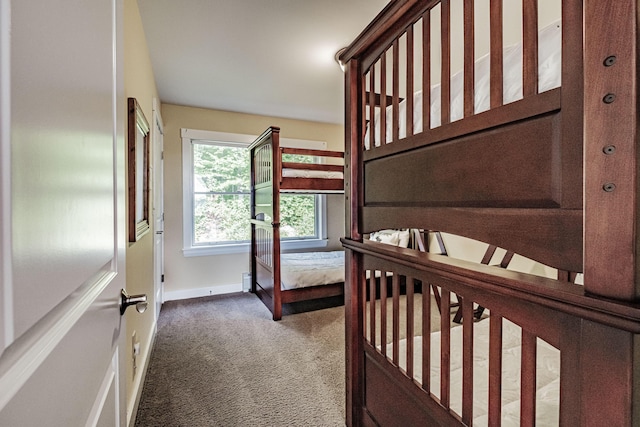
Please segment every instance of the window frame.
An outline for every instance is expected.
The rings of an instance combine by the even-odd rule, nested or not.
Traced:
[[[194,245],[194,207],[193,152],[192,147],[193,141],[205,143],[210,142],[218,142],[234,146],[243,146],[247,147],[258,137],[253,135],[198,130],[181,128],[182,149],[183,189],[183,256],[190,257],[242,253],[250,253],[250,242],[213,244],[209,245]],[[291,238],[281,240],[281,251],[324,248],[328,245],[327,232],[327,223],[326,196],[322,194],[316,194],[316,218],[317,238],[303,238],[299,239]],[[280,138],[281,146],[290,146],[317,149],[326,149],[326,143],[318,141],[299,140]]]

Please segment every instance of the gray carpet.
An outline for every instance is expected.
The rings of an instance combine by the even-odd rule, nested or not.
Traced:
[[[270,313],[253,294],[244,293],[164,303],[158,322],[158,331],[136,418],[135,426],[344,426],[344,306],[297,313],[295,309],[278,322],[272,321]]]

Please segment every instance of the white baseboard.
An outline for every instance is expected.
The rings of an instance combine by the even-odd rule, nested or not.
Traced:
[[[127,426],[132,427],[135,423],[136,417],[139,404],[143,389],[144,382],[148,371],[152,350],[155,343],[157,332],[157,322],[154,322],[154,326],[152,331],[146,344],[146,354],[143,360],[143,365],[137,369],[141,369],[140,375],[136,376],[136,381],[134,381],[132,391],[130,398],[133,401],[127,402]]]
[[[164,295],[164,301],[178,300],[185,299],[216,295],[239,292],[243,292],[243,284],[241,283],[227,285],[215,286],[201,288],[180,290],[174,291],[167,291],[165,288]]]

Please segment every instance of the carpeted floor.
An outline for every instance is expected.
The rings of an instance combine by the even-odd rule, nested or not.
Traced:
[[[271,321],[271,315],[254,294],[244,293],[164,303],[159,319],[157,335],[136,418],[137,426],[344,426],[344,306],[339,306],[298,313],[295,307],[279,322]]]

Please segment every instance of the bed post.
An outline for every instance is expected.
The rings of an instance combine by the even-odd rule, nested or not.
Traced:
[[[585,30],[584,78],[585,86],[584,112],[585,207],[585,290],[593,294],[626,301],[637,301],[640,297],[639,275],[637,257],[639,242],[637,231],[638,217],[637,206],[638,178],[637,174],[638,162],[638,40],[637,25],[638,3],[634,0],[592,0],[584,2]]]
[[[362,254],[347,249],[345,255],[345,320],[346,382],[346,425],[350,427],[362,425],[363,385],[363,368],[364,360],[362,344],[363,331],[362,300],[362,294],[359,290],[359,282],[362,276],[363,263]],[[345,118],[345,162],[344,169],[345,205],[345,235],[347,239],[361,241],[362,237],[360,233],[360,218],[362,175],[360,157],[361,153],[360,140],[362,117],[362,108],[358,101],[362,99],[363,85],[359,70],[359,63],[353,59],[348,62],[346,67],[345,94],[346,99]]]
[[[250,289],[252,293],[256,294],[257,290],[256,258],[257,252],[256,225],[253,221],[256,219],[256,196],[255,192],[256,180],[255,149],[252,145],[250,149],[250,202],[251,236],[250,259],[251,285]]]
[[[628,302],[637,302],[640,298],[640,276],[637,253],[640,248],[638,233],[638,131],[638,36],[638,2],[634,0],[586,0],[584,4],[584,164],[585,171],[584,194],[584,285],[587,293]],[[598,420],[583,418],[595,413],[587,409],[603,395],[618,396],[609,400],[610,405],[598,405],[598,419],[612,425],[640,425],[640,409],[638,404],[640,381],[640,337],[630,332],[585,322],[582,327],[583,346],[581,363],[583,367],[582,400],[583,421],[588,425],[596,425]]]
[[[281,156],[279,138],[280,127],[271,127],[271,143],[272,147],[271,172],[272,206],[273,217],[272,220],[272,239],[273,291],[273,320],[280,320],[282,317],[281,271],[280,262],[281,249],[280,234],[280,197],[281,169]]]

